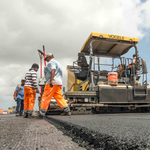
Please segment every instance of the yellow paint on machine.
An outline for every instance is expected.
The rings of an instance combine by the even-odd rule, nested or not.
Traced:
[[[67,83],[67,87],[69,90],[70,91],[79,91],[79,83],[76,82],[80,82],[76,80],[78,79],[75,78],[74,72],[70,71],[68,67],[67,68],[68,76]]]
[[[110,34],[106,34],[93,32],[90,34],[90,38],[91,36],[96,37],[100,37],[101,35],[101,38],[112,39],[118,40],[129,41],[131,40],[138,43],[139,41],[139,39],[138,38],[130,37],[116,35]]]
[[[71,66],[67,66],[68,77],[67,78],[67,87],[69,91],[79,91],[79,89],[80,87],[80,91],[86,91],[88,89],[89,85],[89,83],[88,85],[89,81],[87,81],[84,83],[79,87],[79,82],[80,83],[83,81],[80,80],[75,78],[75,76],[74,72],[70,69],[68,68]]]
[[[139,40],[138,38],[122,36],[109,34],[98,33],[92,32],[83,45],[81,49],[81,52],[83,52],[88,55],[89,55],[89,49],[91,41],[94,40],[94,44],[93,42],[92,47],[93,45],[92,50],[94,52],[96,52],[96,54],[103,53],[105,53],[107,55],[108,53],[111,54],[118,56],[120,56],[128,52],[126,51],[128,50],[139,42]]]

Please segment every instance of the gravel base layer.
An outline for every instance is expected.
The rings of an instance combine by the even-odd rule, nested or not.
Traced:
[[[13,150],[77,150],[75,149],[81,150],[85,150],[85,148],[80,147],[77,143],[73,142],[71,138],[63,134],[63,132],[59,131],[55,126],[49,123],[43,119],[31,118],[16,117],[13,115],[0,115],[0,150],[8,150],[12,149]]]
[[[125,140],[118,138],[116,137],[118,136],[110,136],[109,134],[105,134],[102,132],[97,132],[85,127],[78,125],[78,119],[75,120],[73,120],[77,123],[72,123],[68,121],[70,117],[63,118],[63,119],[58,116],[55,117],[47,116],[45,119],[49,122],[54,125],[65,134],[71,137],[73,141],[74,141],[80,145],[78,146],[81,146],[87,149],[88,150],[96,149],[97,150],[150,150],[150,146],[147,141],[144,140],[144,136],[142,141],[140,143],[135,140],[129,139],[130,140]],[[79,118],[80,118],[80,116],[78,117]],[[89,118],[90,120],[90,115]],[[74,116],[73,117],[75,119]],[[137,132],[139,132],[138,130]],[[123,134],[122,136],[124,136]],[[76,117],[78,116],[75,116]]]

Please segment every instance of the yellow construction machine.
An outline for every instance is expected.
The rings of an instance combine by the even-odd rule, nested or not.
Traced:
[[[136,110],[140,112],[148,111],[150,107],[150,87],[147,86],[147,68],[146,63],[139,55],[136,44],[140,41],[136,38],[128,37],[116,35],[106,34],[92,32],[86,41],[83,45],[80,52],[78,53],[78,57],[77,61],[73,61],[73,65],[67,65],[68,76],[67,81],[67,90],[64,94],[66,98],[71,109],[72,114],[84,114],[104,112],[110,112],[131,111]],[[124,56],[130,49],[134,49],[135,60],[134,61],[131,55],[131,58],[125,58]]]

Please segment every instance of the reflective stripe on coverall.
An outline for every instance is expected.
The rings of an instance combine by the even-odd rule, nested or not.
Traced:
[[[32,114],[34,106],[36,95],[36,89],[26,86],[24,88],[24,112],[27,113],[27,112]]]
[[[60,107],[63,108],[64,106],[68,106],[68,105],[63,97],[61,90],[61,85],[53,85],[52,89],[49,84],[46,84],[44,89],[44,93],[43,94],[40,108],[41,110],[45,110],[45,111],[47,110],[49,105],[52,98],[53,96],[54,98]]]

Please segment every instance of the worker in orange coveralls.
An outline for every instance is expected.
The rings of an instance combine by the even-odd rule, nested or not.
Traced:
[[[35,63],[34,63],[27,73],[26,72],[25,78],[24,93],[24,114],[25,114],[24,118],[33,118],[32,114],[34,106],[36,95],[36,93],[40,93],[39,92],[37,85],[37,75],[36,71],[37,72],[39,68],[39,65]]]
[[[70,109],[68,105],[63,97],[61,90],[62,82],[62,68],[59,62],[57,62],[54,58],[53,54],[49,53],[45,55],[47,56],[46,57],[45,60],[48,62],[47,65],[44,70],[45,80],[46,78],[46,84],[44,90],[44,91],[41,102],[40,109],[40,116],[45,116],[45,114],[47,111],[49,105],[52,98],[53,96],[54,98],[60,107],[61,108],[62,108],[64,112],[60,115],[71,115]]]

